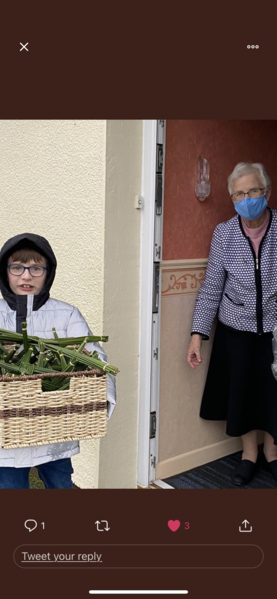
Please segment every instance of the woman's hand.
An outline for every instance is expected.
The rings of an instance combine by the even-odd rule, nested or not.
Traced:
[[[202,363],[203,359],[201,356],[201,354],[202,336],[197,334],[193,334],[192,337],[187,356],[187,361],[190,366],[194,369]]]

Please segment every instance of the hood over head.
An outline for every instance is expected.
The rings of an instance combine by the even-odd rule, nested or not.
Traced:
[[[3,297],[7,302],[11,309],[15,310],[20,313],[20,322],[17,323],[17,330],[21,333],[21,322],[24,322],[27,312],[27,295],[17,295],[12,292],[8,284],[7,271],[7,259],[17,250],[23,248],[31,248],[37,251],[48,260],[48,272],[44,287],[40,293],[34,296],[33,310],[37,310],[48,300],[50,293],[50,289],[54,281],[57,263],[54,253],[49,243],[44,237],[30,233],[23,233],[10,238],[3,246],[0,253],[0,289]]]

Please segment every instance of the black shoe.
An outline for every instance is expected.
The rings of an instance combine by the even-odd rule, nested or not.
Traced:
[[[272,476],[277,483],[277,460],[274,460],[270,462],[267,461],[265,456],[264,456],[266,461],[267,467],[267,469],[271,472]]]
[[[252,479],[255,473],[256,469],[256,463],[253,462],[247,459],[243,459],[245,460],[241,460],[238,466],[234,472],[231,477],[232,482],[236,485],[241,486],[247,485]],[[276,472],[277,474],[277,469]]]

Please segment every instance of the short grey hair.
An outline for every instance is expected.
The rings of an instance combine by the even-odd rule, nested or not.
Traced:
[[[230,196],[233,191],[233,184],[236,179],[242,176],[254,173],[258,174],[262,184],[267,190],[271,185],[271,181],[268,175],[265,170],[264,166],[260,163],[249,163],[239,162],[235,167],[231,174],[228,178],[228,189]]]

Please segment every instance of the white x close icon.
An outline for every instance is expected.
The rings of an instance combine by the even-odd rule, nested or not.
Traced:
[[[28,41],[26,44],[24,44],[20,42],[20,44],[22,47],[20,48],[20,52],[25,49],[27,51],[29,51],[27,47],[28,43],[29,45]]]

